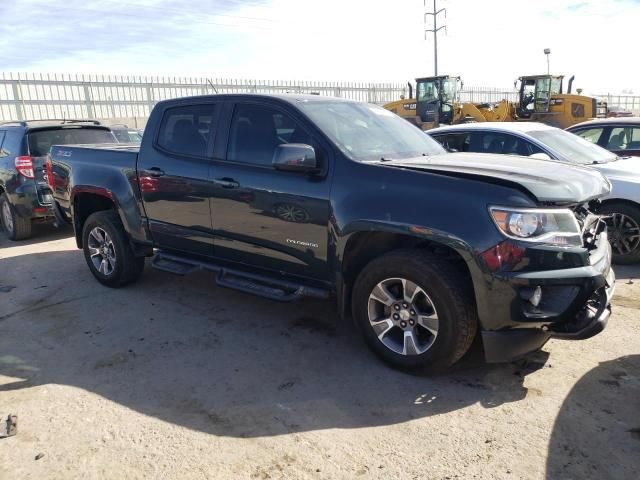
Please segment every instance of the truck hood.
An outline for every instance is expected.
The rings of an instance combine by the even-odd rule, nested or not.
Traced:
[[[602,174],[592,169],[559,162],[526,157],[473,153],[452,153],[387,162],[385,165],[396,167],[427,171],[450,176],[472,178],[483,181],[503,184],[526,190],[540,202],[556,204],[578,204],[604,196],[610,192],[611,188],[610,184]]]

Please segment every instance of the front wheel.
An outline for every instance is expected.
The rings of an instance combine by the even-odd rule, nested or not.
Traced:
[[[101,283],[106,286],[115,288],[123,286],[136,281],[142,274],[146,258],[135,256],[128,240],[123,226],[117,213],[113,211],[100,211],[89,216],[83,227],[83,250],[86,262],[95,278]]]
[[[640,262],[640,208],[636,206],[622,203],[604,204],[598,212],[601,215],[605,216],[608,229],[608,236],[611,243],[613,256],[613,262],[617,264],[634,264]]]
[[[359,275],[355,283],[352,301],[353,315],[368,345],[375,353],[392,366],[408,370],[434,370],[452,365],[467,352],[477,331],[477,318],[472,289],[462,273],[455,269],[453,265],[428,252],[419,250],[399,250],[387,254],[369,263]]]

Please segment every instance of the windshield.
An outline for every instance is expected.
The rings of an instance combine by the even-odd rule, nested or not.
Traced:
[[[425,81],[418,82],[417,87],[417,102],[431,102],[439,100],[439,95],[437,81],[433,80]]]
[[[357,161],[371,161],[404,159],[424,155],[432,155],[445,153],[444,148],[420,130],[395,114],[375,105],[350,102],[328,102],[314,101],[297,104],[336,145],[348,157]]]
[[[549,130],[532,131],[528,134],[543,143],[558,154],[563,159],[576,163],[583,164],[605,163],[616,159],[616,155],[571,133],[559,129]]]
[[[457,86],[457,79],[450,78],[450,79],[443,80],[442,87],[442,99],[443,103],[453,104],[456,100]]]
[[[110,131],[104,129],[90,128],[67,127],[61,128],[33,131],[29,133],[28,139],[30,154],[35,157],[39,157],[47,155],[52,145],[85,144],[110,143],[115,143],[115,140]]]

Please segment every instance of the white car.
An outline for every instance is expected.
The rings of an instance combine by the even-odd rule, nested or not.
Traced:
[[[481,122],[446,126],[430,130],[426,132],[450,151],[502,154],[529,156],[589,166],[598,170],[606,176],[612,185],[612,191],[599,208],[598,213],[608,216],[609,234],[613,249],[613,258],[615,263],[628,264],[640,262],[640,157],[620,157],[573,134],[557,128],[534,122]]]

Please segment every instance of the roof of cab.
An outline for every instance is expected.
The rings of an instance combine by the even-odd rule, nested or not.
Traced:
[[[223,99],[227,98],[232,99],[242,98],[261,99],[275,99],[284,101],[291,104],[307,102],[348,102],[357,103],[353,100],[329,96],[306,94],[265,94],[243,93],[226,93],[222,94],[183,97],[165,100],[158,103],[187,103],[196,100],[208,100]]]

